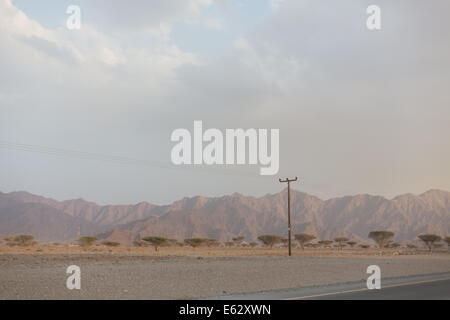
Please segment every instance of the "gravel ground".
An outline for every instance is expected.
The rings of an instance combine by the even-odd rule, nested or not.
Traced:
[[[290,288],[356,281],[367,278],[366,267],[373,264],[381,266],[382,278],[434,273],[450,272],[450,258],[441,256],[415,256],[362,258],[314,257],[151,257],[125,257],[95,254],[75,255],[18,255],[2,254],[0,258],[0,299],[177,299],[213,296],[231,293],[253,292],[265,290]],[[66,285],[66,268],[70,265],[78,265],[81,269],[81,290],[67,290]]]

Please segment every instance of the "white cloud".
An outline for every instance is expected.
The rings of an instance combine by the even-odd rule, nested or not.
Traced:
[[[201,21],[204,16],[202,10],[211,6],[215,2],[211,0],[170,0],[158,1],[134,0],[132,4],[126,1],[118,1],[99,0],[87,2],[83,9],[90,11],[92,17],[91,22],[103,30],[132,32],[143,29],[157,27],[162,23],[172,23],[177,21],[190,20],[194,20]]]
[[[15,45],[21,46],[25,45],[35,50],[34,58],[24,60],[24,64],[36,64],[38,58],[39,64],[57,62],[61,63],[84,64],[90,65],[87,69],[80,68],[86,72],[85,76],[89,79],[89,72],[94,68],[101,68],[101,64],[113,67],[126,64],[132,61],[131,65],[140,63],[145,70],[151,72],[156,71],[161,77],[165,74],[170,75],[174,69],[186,63],[196,63],[196,57],[191,53],[184,52],[171,42],[170,35],[170,26],[165,23],[145,28],[144,35],[153,39],[145,47],[135,48],[127,43],[127,39],[114,35],[108,35],[97,30],[87,23],[83,23],[82,29],[73,31],[65,28],[47,29],[38,22],[29,18],[12,4],[10,0],[1,0],[0,22],[3,32],[1,38],[5,41],[13,41]],[[206,1],[196,1],[189,5],[190,10],[196,9],[196,4],[204,4]],[[62,65],[61,73],[67,72]],[[111,76],[109,73],[104,76]]]
[[[4,37],[9,36],[25,43],[39,51],[40,51],[56,58],[66,59],[81,62],[84,60],[83,56],[79,50],[71,43],[61,38],[59,31],[46,29],[36,21],[28,18],[25,13],[24,13],[15,7],[10,0],[2,0],[0,3],[0,24]]]
[[[80,31],[70,31],[65,28],[47,29],[13,6],[9,0],[0,0],[0,136],[17,141],[95,151],[141,158],[169,157],[169,132],[175,128],[188,126],[196,119],[202,119],[206,125],[217,128],[250,127],[281,128],[281,174],[303,175],[309,190],[323,196],[360,192],[391,194],[409,191],[422,191],[427,187],[420,181],[436,181],[431,187],[445,187],[450,155],[441,144],[449,139],[448,121],[450,117],[448,86],[450,75],[449,20],[445,18],[450,2],[441,0],[435,3],[379,0],[383,10],[383,31],[375,34],[365,30],[365,3],[351,0],[287,1],[248,34],[240,36],[228,51],[214,55],[200,55],[182,50],[172,38],[173,22],[189,22],[219,27],[221,22],[203,14],[202,9],[211,6],[211,1],[139,1],[132,6],[125,1],[91,1],[90,13],[98,14],[93,23],[83,23]],[[237,187],[234,179],[212,188],[205,179],[202,190],[192,187],[192,192],[220,194]],[[267,185],[256,185],[244,180],[242,193],[267,192]],[[170,200],[164,189],[156,185],[151,191],[157,201]],[[192,180],[176,184],[178,194],[183,197]],[[138,186],[129,183],[123,188],[147,190],[148,181]],[[91,188],[100,190],[104,173]],[[70,188],[86,189],[72,178],[75,182]],[[413,175],[415,184],[407,184]],[[46,174],[56,174],[50,168]]]
[[[272,8],[277,9],[279,9],[284,2],[286,0],[269,0],[269,2]]]
[[[257,76],[262,78],[268,85],[272,86],[274,92],[283,92],[290,91],[296,87],[302,75],[301,72],[304,70],[306,62],[301,60],[301,58],[297,56],[286,54],[275,47],[263,43],[256,49],[246,38],[239,38],[235,41],[235,45],[240,62],[248,68],[254,70],[257,74]]]

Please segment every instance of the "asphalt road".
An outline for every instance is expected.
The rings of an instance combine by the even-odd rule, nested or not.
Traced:
[[[291,289],[271,291],[234,295],[228,295],[216,297],[210,297],[210,299],[229,299],[244,300],[248,299],[255,300],[261,299],[268,300],[278,299],[291,300],[298,300],[302,299],[311,300],[450,300],[450,273],[444,273],[398,278],[386,279],[381,281],[381,289],[376,289],[368,290],[364,281],[315,287],[303,287]]]
[[[338,293],[334,293],[314,295],[309,297],[299,297],[299,299],[326,300],[450,300],[450,279],[445,280],[435,280],[423,282],[415,282],[385,287],[379,290],[373,290],[363,289]],[[295,297],[290,299],[296,299]]]

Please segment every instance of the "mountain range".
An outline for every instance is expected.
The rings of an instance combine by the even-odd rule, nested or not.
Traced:
[[[206,237],[226,241],[237,236],[244,236],[247,241],[254,241],[260,234],[272,234],[287,235],[287,189],[277,193],[258,197],[244,196],[237,193],[220,197],[209,198],[199,196],[180,200],[168,205],[159,206],[144,202],[133,205],[100,205],[81,199],[58,201],[22,191],[7,193],[0,193],[0,236],[27,233],[34,235],[38,241],[45,242],[51,241],[70,242],[84,235],[96,235],[101,238],[128,244],[147,235],[157,235],[181,240],[193,237]],[[380,196],[364,195],[347,196],[325,200],[299,191],[291,190],[291,204],[293,233],[310,233],[321,239],[332,239],[338,236],[344,236],[354,240],[367,242],[368,232],[375,230],[389,230],[395,232],[395,241],[402,242],[416,239],[417,235],[424,233],[433,233],[443,236],[450,235],[450,192],[438,190],[431,190],[419,195],[406,194],[389,199]]]

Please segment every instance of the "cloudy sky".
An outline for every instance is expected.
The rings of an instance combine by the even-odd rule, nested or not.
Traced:
[[[405,193],[421,193],[432,188],[450,190],[450,25],[448,0],[359,0],[193,0],[129,1],[83,0],[59,1],[0,0],[0,192],[23,190],[58,199],[83,198],[100,203],[132,203],[142,201],[163,204],[189,195],[219,196],[235,192],[257,196],[280,191],[284,186],[277,181],[279,177],[298,176],[301,181],[294,188],[325,198],[349,194],[368,193],[391,197]],[[172,169],[170,133],[177,128],[192,129],[194,120],[202,120],[205,128],[280,128],[280,170],[278,176],[260,177],[259,166],[242,166]],[[366,8],[372,4],[380,5],[382,15],[382,30],[370,32],[366,27]],[[81,30],[67,30],[68,5],[78,5],[81,9]]]

